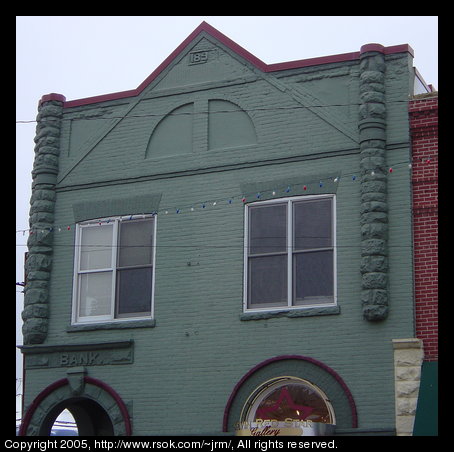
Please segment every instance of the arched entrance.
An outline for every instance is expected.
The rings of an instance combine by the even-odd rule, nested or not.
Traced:
[[[41,424],[38,436],[50,436],[52,427],[56,419],[63,410],[67,409],[73,416],[77,427],[79,436],[114,436],[114,430],[112,422],[108,414],[101,405],[93,400],[86,398],[72,398],[59,403],[50,411]]]
[[[32,403],[24,417],[19,433],[20,436],[49,436],[53,425],[58,416],[64,409],[68,409],[74,418],[80,436],[116,436],[131,435],[131,425],[128,411],[123,401],[113,389],[101,381],[90,377],[85,376],[77,387],[71,385],[69,379],[58,380],[40,393]]]

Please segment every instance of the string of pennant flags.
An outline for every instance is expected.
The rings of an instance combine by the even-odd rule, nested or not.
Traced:
[[[175,214],[177,215],[189,212],[202,211],[214,207],[223,205],[244,204],[251,202],[258,201],[264,198],[269,199],[277,198],[286,195],[290,196],[295,192],[302,193],[317,192],[317,188],[322,188],[329,183],[339,183],[341,176],[330,177],[301,184],[291,184],[260,192],[242,193],[227,198],[201,201],[188,205],[170,208],[162,208],[148,213],[132,214],[115,216],[123,221],[134,220],[160,214],[167,215]],[[75,229],[75,223],[70,224],[62,224],[44,228],[38,227],[16,230],[16,233],[27,234],[32,235],[52,231],[56,232],[69,231]],[[402,165],[412,169],[412,163],[404,162],[399,162],[392,166],[388,167],[387,171],[390,175],[399,170]],[[353,182],[359,180],[359,175],[355,173],[341,175],[343,180],[350,180]],[[92,220],[90,223],[102,225],[111,222],[112,218]],[[426,157],[417,160],[427,164],[433,161],[433,157]],[[372,170],[368,174],[373,177],[376,173]]]

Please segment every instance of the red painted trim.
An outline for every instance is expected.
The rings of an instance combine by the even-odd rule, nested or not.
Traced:
[[[254,373],[266,366],[274,362],[285,360],[291,360],[293,359],[306,361],[316,365],[332,375],[341,386],[347,397],[350,405],[352,417],[352,428],[358,428],[358,422],[356,406],[352,395],[348,387],[338,373],[325,364],[313,358],[299,355],[283,355],[268,359],[260,363],[248,371],[238,382],[235,386],[229,398],[224,411],[222,431],[227,433],[229,413],[231,406],[239,390],[246,380],[250,378]]]
[[[385,47],[384,50],[386,55],[397,53],[401,53],[408,52],[413,58],[414,56],[414,51],[412,47],[408,44],[400,44],[402,45],[397,45]]]
[[[27,411],[21,423],[19,431],[18,436],[26,436],[26,432],[29,425],[31,419],[34,413],[42,401],[50,394],[54,391],[63,386],[69,384],[68,379],[64,378],[53,383],[47,387],[35,398],[30,406]]]
[[[270,72],[307,67],[317,65],[349,61],[358,60],[360,53],[358,52],[352,52],[348,53],[313,58],[273,64],[267,66],[266,72]]]
[[[360,54],[368,52],[378,52],[382,53],[386,55],[390,54],[397,53],[407,52],[414,56],[414,52],[412,48],[407,44],[398,45],[385,47],[383,45],[375,43],[370,43],[362,46],[360,50]]]
[[[140,92],[136,89],[125,91],[114,93],[101,95],[85,98],[64,102],[64,108],[68,108],[78,106],[91,104],[101,102],[109,101],[124,98],[137,96]]]
[[[43,95],[39,102],[39,105],[43,104],[42,103],[54,100],[65,103],[66,99],[66,98],[64,95],[56,93],[49,93],[51,94]]]
[[[125,423],[126,436],[131,436],[132,432],[131,422],[130,420],[129,413],[125,404],[119,395],[115,390],[105,383],[100,380],[91,377],[85,376],[84,379],[86,383],[94,385],[99,387],[109,393],[113,398],[117,404],[120,410],[123,417],[124,425]]]
[[[379,44],[367,44],[361,48],[361,51],[307,59],[278,63],[268,65],[206,22],[202,22],[154,71],[135,89],[114,93],[79,99],[65,102],[63,107],[68,108],[102,102],[137,96],[169,66],[172,62],[200,33],[205,32],[216,39],[257,68],[263,72],[272,72],[305,67],[316,65],[349,61],[358,60],[362,51],[378,50],[386,54],[408,52],[413,56],[413,51],[408,44],[386,47]]]
[[[63,386],[69,384],[68,379],[64,378],[53,383],[44,389],[33,401],[26,413],[22,421],[19,431],[18,436],[26,436],[26,432],[33,414],[44,399],[53,392]],[[91,384],[99,387],[111,395],[117,404],[123,417],[123,420],[125,424],[126,435],[131,437],[132,429],[128,411],[126,406],[121,398],[115,390],[105,383],[100,380],[86,376],[84,378],[85,383]]]

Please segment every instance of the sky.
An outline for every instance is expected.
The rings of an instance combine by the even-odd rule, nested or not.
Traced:
[[[205,21],[267,64],[360,51],[362,44],[379,43],[385,46],[408,44],[414,49],[414,65],[428,84],[438,89],[438,16],[16,16],[16,232],[16,273],[16,282],[23,281],[23,257],[26,250],[28,219],[34,151],[35,122],[19,122],[36,120],[38,102],[45,93],[60,93],[70,100],[135,89],[168,57],[201,22]],[[20,286],[16,286],[16,344],[22,344],[20,313],[24,304]],[[16,377],[22,377],[22,360],[19,351],[16,356]]]

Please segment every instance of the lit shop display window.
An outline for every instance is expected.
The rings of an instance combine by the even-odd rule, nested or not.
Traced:
[[[237,428],[238,434],[264,435],[268,433],[272,435],[323,435],[332,433],[336,422],[333,408],[326,394],[319,388],[308,381],[295,377],[285,376],[272,379],[256,389],[248,399],[241,414],[241,420]]]

